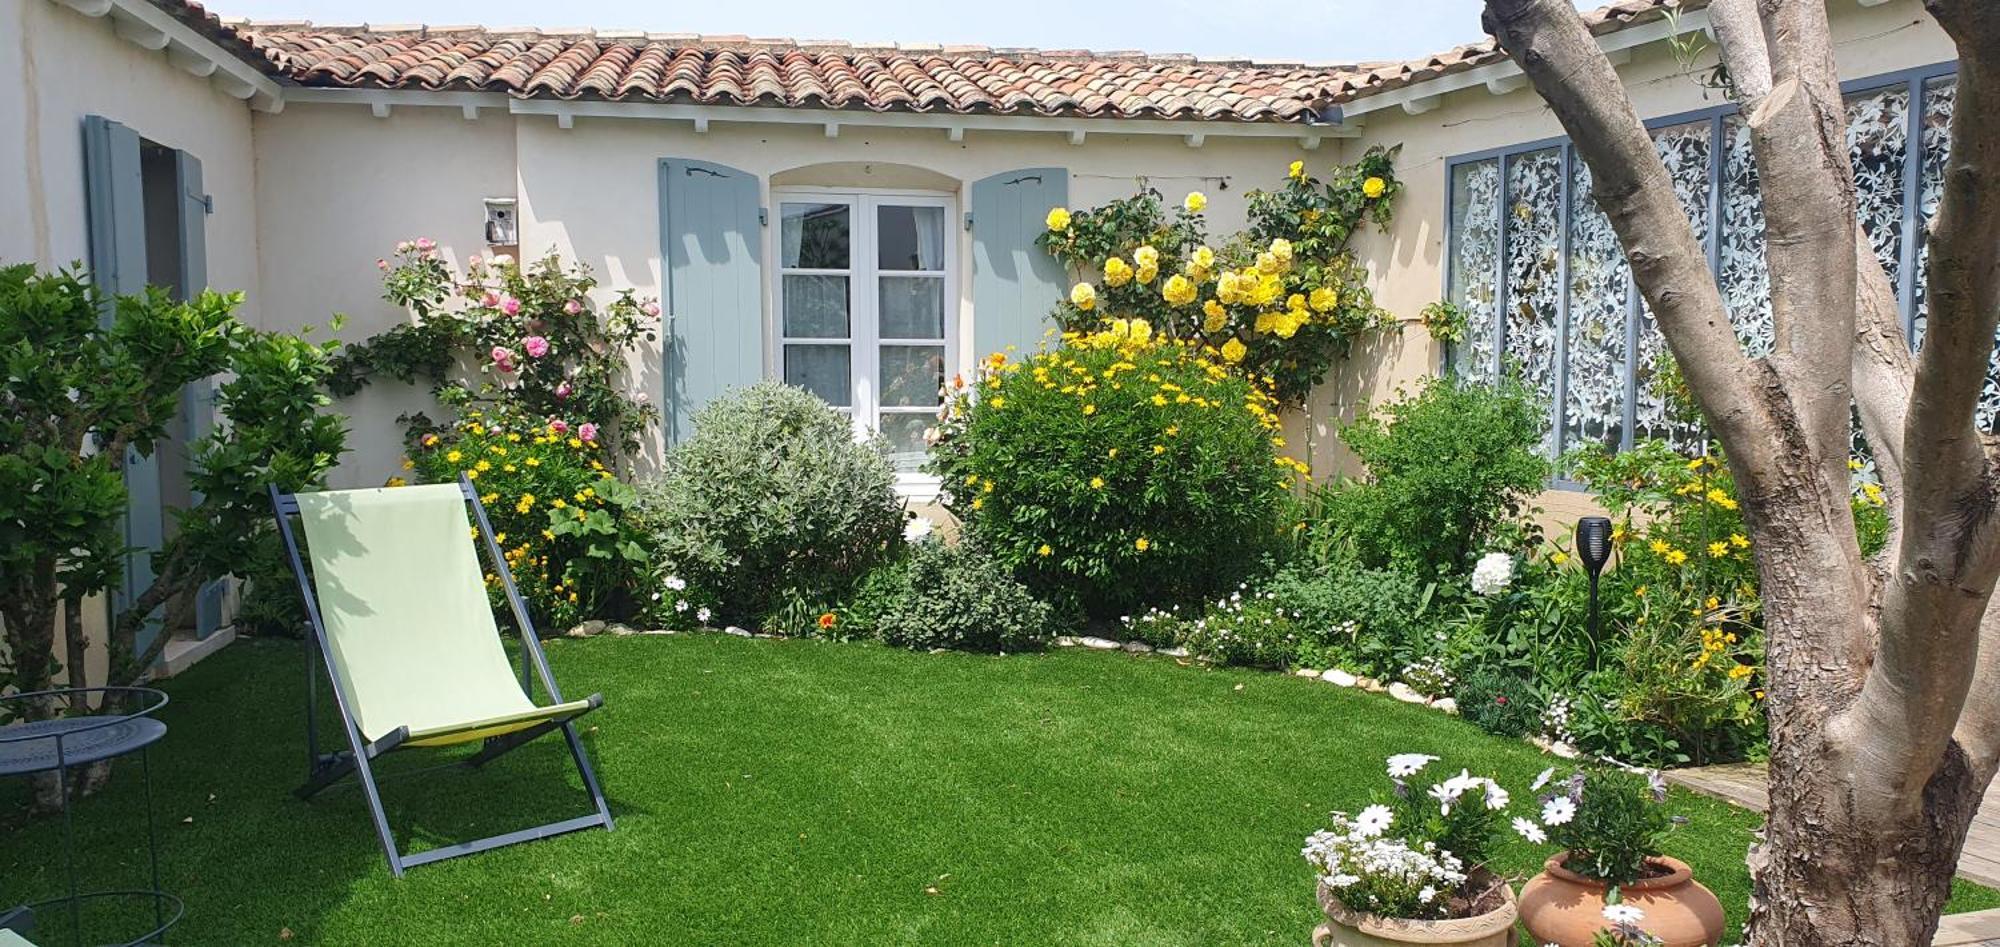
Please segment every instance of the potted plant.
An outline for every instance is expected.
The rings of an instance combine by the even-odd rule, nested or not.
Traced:
[[[1408,944],[1512,947],[1518,914],[1511,888],[1485,868],[1486,853],[1511,801],[1507,792],[1491,779],[1463,772],[1419,791],[1409,781],[1438,758],[1421,754],[1399,754],[1386,760],[1395,789],[1392,799],[1373,803],[1352,816],[1336,811],[1330,818],[1331,827],[1309,836],[1302,853],[1319,877],[1318,899],[1327,920],[1313,931],[1314,947],[1385,947]]]
[[[1532,789],[1543,792],[1540,824],[1525,818],[1514,819],[1515,829],[1531,842],[1552,842],[1561,848],[1521,890],[1519,908],[1522,920],[1536,943],[1575,947],[1602,945],[1689,947],[1718,944],[1725,929],[1724,913],[1717,897],[1695,879],[1688,865],[1660,853],[1661,843],[1674,821],[1665,814],[1666,784],[1657,772],[1640,775],[1616,770],[1580,771],[1550,786],[1553,769],[1540,775]]]

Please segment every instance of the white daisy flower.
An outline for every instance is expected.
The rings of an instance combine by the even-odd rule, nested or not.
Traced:
[[[1393,811],[1386,805],[1376,804],[1363,809],[1355,818],[1353,824],[1355,831],[1365,837],[1375,837],[1381,835],[1393,823]]]
[[[1439,757],[1422,754],[1408,753],[1394,755],[1387,758],[1387,774],[1394,778],[1404,778],[1415,774]]]
[[[1512,827],[1520,837],[1533,844],[1541,844],[1547,841],[1546,834],[1539,825],[1526,818],[1517,817],[1512,820]]]
[[[1576,809],[1575,803],[1565,796],[1558,796],[1548,800],[1544,805],[1542,812],[1542,821],[1549,825],[1565,825],[1573,819]]]
[[[1602,911],[1603,917],[1614,925],[1627,926],[1633,926],[1643,921],[1645,916],[1643,910],[1635,906],[1621,903],[1605,905]]]

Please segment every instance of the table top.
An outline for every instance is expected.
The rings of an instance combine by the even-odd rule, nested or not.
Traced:
[[[97,715],[59,718],[0,726],[0,777],[19,775],[87,764],[133,752],[154,743],[166,734],[166,724],[150,717]]]

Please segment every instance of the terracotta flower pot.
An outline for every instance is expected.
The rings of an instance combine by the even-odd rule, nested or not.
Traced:
[[[1725,932],[1724,912],[1715,894],[1693,879],[1689,865],[1664,855],[1651,860],[1667,872],[1621,887],[1622,902],[1643,910],[1644,918],[1639,928],[1659,938],[1666,947],[1714,947]],[[1544,872],[1529,880],[1522,889],[1518,906],[1521,918],[1536,944],[1555,944],[1561,947],[1590,947],[1596,934],[1609,926],[1602,913],[1608,886],[1579,875],[1561,866],[1568,853],[1562,852],[1546,861]]]
[[[1511,886],[1498,882],[1504,900],[1498,907],[1475,917],[1432,921],[1393,919],[1348,909],[1324,883],[1318,888],[1318,899],[1329,922],[1317,926],[1312,935],[1313,947],[1395,947],[1399,945],[1455,945],[1459,947],[1513,947],[1515,940],[1514,926],[1519,914]]]

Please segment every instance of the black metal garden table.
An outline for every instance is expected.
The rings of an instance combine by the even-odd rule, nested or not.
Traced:
[[[67,894],[25,904],[10,910],[0,909],[0,919],[67,912],[75,945],[84,943],[83,909],[87,903],[150,903],[154,927],[121,944],[131,945],[158,943],[181,918],[185,907],[180,899],[160,889],[157,831],[154,822],[148,748],[165,736],[167,726],[155,716],[169,701],[163,691],[140,687],[99,687],[41,691],[0,697],[0,705],[22,717],[21,711],[40,702],[74,710],[90,707],[89,698],[96,697],[98,707],[130,707],[128,712],[103,711],[33,720],[0,727],[0,778],[54,772],[60,796]],[[138,752],[144,785],[145,817],[150,874],[150,889],[82,891],[79,883],[71,795],[75,769]]]

